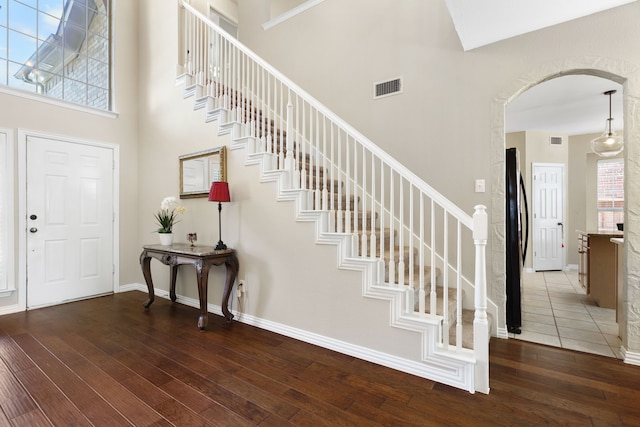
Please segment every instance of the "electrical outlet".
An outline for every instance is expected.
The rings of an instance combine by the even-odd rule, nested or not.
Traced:
[[[245,280],[238,280],[237,288],[236,292],[237,298],[241,298],[245,293],[246,295],[246,284]]]

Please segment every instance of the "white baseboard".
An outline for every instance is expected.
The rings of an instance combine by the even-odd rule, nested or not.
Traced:
[[[24,308],[20,308],[19,304],[15,304],[13,305],[12,305],[0,307],[0,315],[11,314],[24,311]]]
[[[621,355],[622,353],[624,363],[631,364],[631,365],[640,366],[640,353],[635,352],[631,352],[624,347],[625,346],[621,346]]]
[[[563,271],[578,271],[578,265],[574,264],[567,264],[563,269]],[[523,268],[523,273],[535,273],[536,271],[532,268]]]
[[[440,382],[460,388],[460,385],[446,378],[441,378],[440,368],[435,370],[427,364],[395,356],[346,342],[257,317],[231,309],[234,316],[234,320],[243,323],[295,339],[380,365],[424,378],[431,379],[436,375]],[[146,293],[148,292],[147,286],[139,283],[120,286],[116,292],[139,291]],[[177,302],[199,309],[199,300],[177,295]],[[222,316],[222,311],[220,306],[208,303],[208,312]],[[169,291],[155,289],[155,295],[162,298],[169,299]]]
[[[118,293],[132,291],[136,290],[144,292],[148,292],[147,287],[147,286],[142,284],[136,283],[132,283],[134,284],[122,285],[118,286],[113,292]]]
[[[509,338],[509,336],[507,328],[503,328],[499,327],[497,330],[497,336],[498,338],[507,339]]]

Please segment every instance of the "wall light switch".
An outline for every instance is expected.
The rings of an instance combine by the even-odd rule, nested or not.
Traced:
[[[485,180],[483,179],[476,179],[475,182],[475,192],[478,193],[484,193],[485,191]]]

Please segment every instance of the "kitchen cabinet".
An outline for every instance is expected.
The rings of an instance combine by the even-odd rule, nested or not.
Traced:
[[[611,238],[616,237],[621,237],[623,233],[579,232],[579,278],[580,282],[585,289],[587,293],[596,304],[601,307],[615,309],[617,300],[617,268],[616,249],[615,244],[611,242]]]
[[[578,241],[578,258],[579,264],[578,275],[578,279],[582,286],[586,291],[588,295],[589,292],[589,285],[588,278],[589,278],[587,270],[588,268],[588,235],[584,234],[579,234]]]

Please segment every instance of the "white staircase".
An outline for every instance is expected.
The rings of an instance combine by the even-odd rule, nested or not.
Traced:
[[[260,165],[261,182],[274,181],[278,183],[277,199],[294,201],[297,220],[316,222],[316,243],[336,245],[338,253],[338,268],[361,271],[363,275],[363,297],[388,299],[392,326],[419,332],[422,357],[418,371],[412,367],[411,373],[469,391],[488,393],[488,345],[490,326],[487,313],[486,280],[484,252],[488,233],[485,206],[477,206],[473,217],[466,214],[298,87],[186,3],[180,2],[180,40],[183,62],[179,67],[177,83],[184,84],[184,97],[194,97],[194,109],[206,109],[206,122],[217,121],[220,134],[230,134],[230,148],[246,150],[246,165]]]

